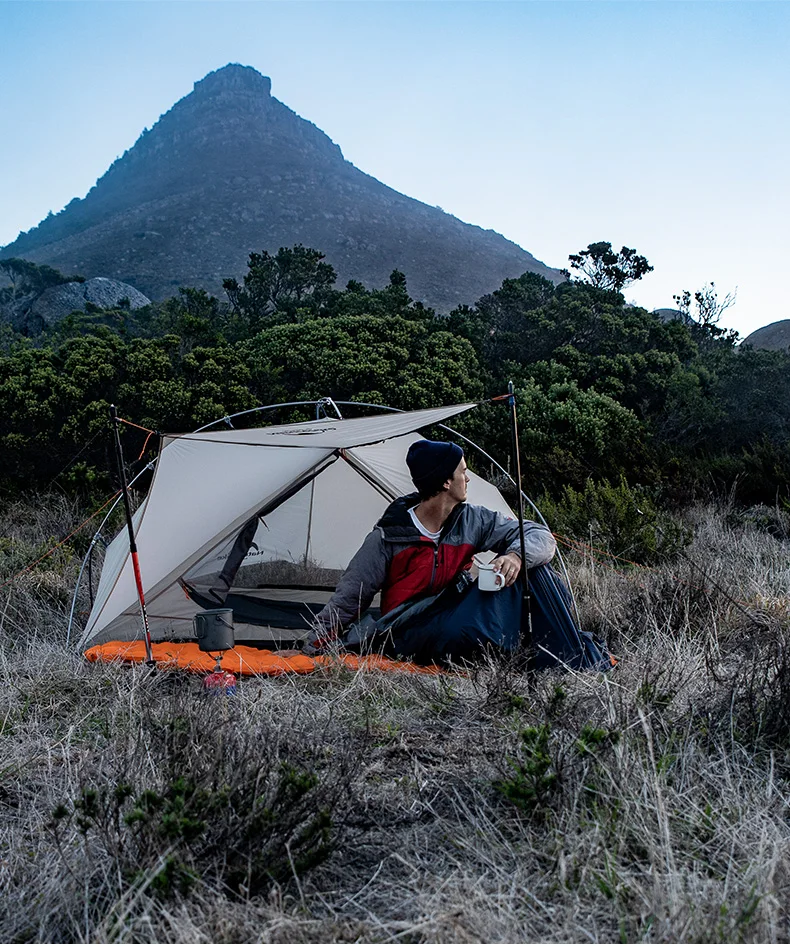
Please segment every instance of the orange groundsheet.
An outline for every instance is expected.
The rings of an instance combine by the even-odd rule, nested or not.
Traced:
[[[437,666],[420,666],[413,663],[393,660],[376,655],[358,656],[349,654],[311,657],[301,654],[283,657],[276,652],[240,645],[223,653],[221,664],[223,670],[244,676],[260,675],[307,674],[324,667],[341,666],[351,670],[376,670],[434,674],[442,672]],[[152,643],[152,651],[155,662],[162,669],[171,668],[209,674],[215,667],[215,656],[200,651],[196,642],[186,643]],[[91,662],[107,662],[118,661],[141,663],[147,661],[144,641],[124,642],[113,641],[88,649],[84,655]]]

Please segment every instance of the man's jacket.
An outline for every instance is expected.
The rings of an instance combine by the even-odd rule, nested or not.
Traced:
[[[382,616],[404,602],[435,594],[451,583],[461,570],[470,566],[474,553],[488,551],[501,555],[510,552],[521,553],[518,522],[488,508],[462,503],[455,507],[443,526],[438,543],[422,535],[413,524],[409,510],[420,502],[419,495],[414,493],[394,501],[367,537],[344,573],[331,600],[317,616],[318,622],[327,628],[336,629],[359,617],[367,610],[376,592],[381,591],[381,610]],[[547,527],[525,520],[525,549],[527,560],[524,564],[528,569],[550,562],[556,551],[556,542]]]

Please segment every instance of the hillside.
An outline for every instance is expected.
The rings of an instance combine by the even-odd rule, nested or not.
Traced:
[[[86,276],[106,276],[129,283],[154,300],[166,298],[184,284],[220,293],[223,278],[242,275],[249,253],[302,243],[322,250],[338,273],[340,286],[352,278],[370,287],[385,285],[393,268],[405,272],[412,297],[445,312],[460,303],[470,303],[499,286],[503,280],[532,270],[558,282],[559,274],[501,235],[479,228],[399,193],[353,166],[323,132],[271,96],[271,80],[249,67],[229,65],[206,76],[108,169],[84,199],[77,199],[1,250],[0,257],[20,257]]]

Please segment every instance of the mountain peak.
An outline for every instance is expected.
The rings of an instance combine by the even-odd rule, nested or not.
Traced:
[[[271,79],[263,75],[252,67],[235,63],[231,63],[208,74],[202,79],[194,83],[193,92],[200,97],[209,97],[222,96],[230,92],[242,92],[258,94],[267,98],[271,96]]]
[[[154,299],[166,298],[182,286],[195,286],[220,294],[224,278],[243,276],[249,253],[302,243],[322,251],[337,272],[341,284],[353,278],[370,287],[385,285],[394,268],[406,273],[411,296],[442,311],[473,301],[497,288],[503,280],[532,270],[556,281],[560,275],[500,235],[465,223],[439,210],[397,192],[346,162],[339,147],[324,132],[271,95],[271,80],[247,65],[229,64],[206,75],[110,166],[88,193],[0,250],[0,256],[17,256],[89,277],[106,276],[128,283]]]

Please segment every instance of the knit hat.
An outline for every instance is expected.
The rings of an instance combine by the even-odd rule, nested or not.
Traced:
[[[438,491],[446,480],[450,479],[463,457],[463,449],[453,442],[439,442],[421,439],[413,443],[407,453],[406,462],[416,488],[422,492]]]

